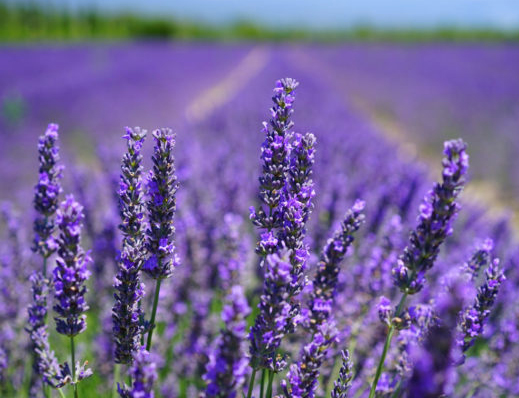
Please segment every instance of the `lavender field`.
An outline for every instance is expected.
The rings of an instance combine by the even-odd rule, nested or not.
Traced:
[[[8,47],[0,49],[1,216],[0,265],[0,396],[5,397],[258,397],[519,397],[519,254],[516,237],[519,184],[519,53],[518,45],[417,44],[323,45],[170,44],[158,43]]]

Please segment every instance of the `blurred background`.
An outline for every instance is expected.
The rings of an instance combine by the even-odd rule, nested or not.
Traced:
[[[333,98],[340,98],[348,112],[356,114],[379,131],[381,138],[397,144],[403,153],[426,163],[437,160],[443,140],[460,136],[468,142],[472,161],[472,188],[470,195],[497,208],[516,208],[519,185],[519,5],[516,0],[370,0],[329,0],[318,4],[310,0],[261,1],[253,4],[242,0],[150,1],[126,0],[0,0],[0,71],[1,199],[29,198],[25,191],[35,182],[37,138],[49,122],[59,123],[67,155],[87,165],[95,165],[100,147],[122,148],[121,137],[124,125],[141,125],[150,129],[167,124],[179,132],[179,141],[182,146],[182,132],[191,132],[218,112],[237,97],[247,106],[251,116],[227,115],[244,132],[260,143],[260,123],[266,116],[273,81],[283,75],[302,79],[301,95],[311,96],[311,85],[325,87]],[[326,104],[309,102],[306,106],[318,109]],[[327,134],[325,123],[316,135]]]

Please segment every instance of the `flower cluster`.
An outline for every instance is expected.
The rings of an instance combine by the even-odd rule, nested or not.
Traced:
[[[35,238],[33,250],[37,252],[46,260],[57,248],[53,235],[55,228],[54,219],[54,215],[58,207],[59,195],[62,189],[60,183],[62,176],[62,166],[58,164],[59,160],[59,148],[57,144],[58,136],[58,125],[50,123],[44,135],[40,137],[38,146],[39,160],[39,181],[35,187],[34,206],[38,214],[35,220],[34,225]]]
[[[127,141],[127,152],[123,157],[121,170],[119,195],[120,199],[119,209],[122,222],[120,228],[123,234],[123,247],[118,259],[118,270],[115,280],[115,304],[112,311],[114,337],[115,341],[115,363],[128,364],[132,362],[134,353],[140,345],[140,339],[141,331],[139,302],[143,295],[143,286],[140,280],[139,271],[144,261],[144,233],[143,214],[144,210],[142,186],[142,145],[146,136],[146,131],[139,128],[132,129],[127,128],[124,137]]]
[[[465,353],[474,343],[476,337],[482,334],[485,321],[489,315],[498,294],[501,284],[506,279],[502,270],[499,265],[499,259],[495,258],[490,264],[485,273],[486,277],[485,283],[479,287],[475,301],[473,305],[467,308],[462,311],[461,318],[458,327],[459,332],[458,337],[458,345],[461,349]]]
[[[142,268],[149,276],[155,279],[163,279],[169,277],[180,261],[175,251],[174,240],[175,229],[173,225],[173,221],[176,209],[176,199],[175,195],[178,188],[177,178],[175,174],[174,159],[172,152],[175,144],[175,136],[170,129],[165,128],[153,131],[153,136],[155,140],[155,148],[153,158],[153,169],[149,176],[147,185],[148,189],[149,200],[147,204],[149,227],[147,234],[146,246],[149,256]]]
[[[326,321],[331,313],[341,263],[354,240],[354,234],[360,227],[364,221],[365,217],[362,213],[366,203],[358,199],[346,213],[340,227],[328,241],[322,252],[317,271],[313,281],[313,288],[308,306],[310,310],[310,326],[312,329]]]
[[[118,391],[121,398],[154,398],[154,394],[153,387],[158,377],[155,363],[151,360],[149,352],[141,348],[134,353],[133,364],[130,370],[130,375],[133,382],[131,387],[118,385]]]
[[[246,336],[245,331],[246,325],[245,318],[250,313],[250,309],[244,296],[243,290],[241,286],[235,284],[226,298],[226,302],[222,311],[222,319],[224,323],[224,327],[221,332],[215,351],[211,353],[207,368],[207,372],[204,378],[208,383],[204,397],[235,398],[244,382],[248,363],[243,351],[243,343]]]
[[[250,217],[255,225],[268,231],[263,235],[261,240],[258,244],[257,251],[262,256],[273,252],[278,243],[269,231],[282,226],[282,214],[279,209],[283,191],[285,187],[289,165],[290,140],[291,134],[289,130],[294,126],[290,118],[293,112],[293,103],[295,99],[295,90],[298,85],[298,81],[288,78],[277,81],[273,98],[274,105],[271,109],[271,118],[268,124],[264,121],[262,131],[266,136],[261,149],[262,168],[263,174],[259,177],[260,189],[259,196],[262,206],[256,211],[254,207],[250,208]]]
[[[408,245],[392,272],[397,287],[403,292],[409,294],[417,293],[423,288],[425,281],[425,274],[434,264],[439,252],[440,245],[452,232],[451,225],[459,209],[459,204],[455,201],[463,188],[468,167],[468,156],[466,152],[466,144],[461,140],[453,140],[445,143],[443,165],[443,182],[436,184],[426,197],[420,208],[419,223],[415,230],[411,232]]]
[[[353,378],[353,364],[350,358],[348,350],[343,350],[341,353],[342,364],[340,369],[338,378],[334,383],[334,387],[331,393],[331,398],[347,398],[349,389]]]
[[[494,242],[490,239],[486,239],[483,243],[479,245],[477,249],[469,260],[463,264],[462,269],[469,276],[472,281],[477,278],[480,270],[485,268],[488,265],[491,258],[491,253],[494,247]]]
[[[272,254],[267,257],[266,262],[265,279],[263,289],[263,293],[260,298],[259,309],[259,313],[256,318],[254,326],[251,329],[249,336],[250,343],[251,365],[254,368],[268,368],[276,371],[283,368],[285,364],[284,360],[276,357],[276,352],[280,345],[286,330],[290,328],[291,316],[291,311],[292,307],[288,301],[289,293],[289,284],[291,280],[291,271],[292,267],[289,260],[289,252],[285,250],[278,254]]]
[[[59,377],[59,365],[54,353],[50,348],[49,343],[49,338],[45,321],[47,313],[48,282],[41,273],[34,273],[30,278],[32,289],[33,303],[28,307],[29,325],[26,329],[30,336],[33,346],[34,353],[36,354],[34,365],[35,372],[43,377],[44,382],[52,386],[56,386],[60,384]]]
[[[61,205],[57,212],[56,221],[59,227],[60,232],[58,240],[58,255],[53,273],[56,303],[53,308],[57,312],[56,323],[58,332],[72,338],[86,329],[85,311],[89,310],[84,297],[87,290],[85,283],[91,273],[87,267],[91,260],[89,255],[84,252],[80,245],[83,214],[83,208],[74,199],[73,195],[68,195]]]

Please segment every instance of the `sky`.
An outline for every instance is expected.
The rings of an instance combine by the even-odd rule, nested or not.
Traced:
[[[489,27],[503,29],[519,29],[519,0],[37,0],[45,4],[51,3],[76,8],[92,6],[100,10],[114,12],[128,10],[155,15],[172,15],[178,18],[215,24],[223,24],[240,20],[246,20],[274,27],[292,27],[297,26],[316,29],[337,28],[347,28],[361,24],[383,27],[391,27],[432,28],[440,26],[473,27]]]

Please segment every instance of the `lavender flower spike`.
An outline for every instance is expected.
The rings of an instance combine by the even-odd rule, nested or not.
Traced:
[[[62,178],[62,166],[58,165],[59,159],[59,148],[57,144],[58,136],[58,125],[54,124],[49,124],[45,134],[40,137],[38,146],[39,158],[39,180],[35,188],[34,206],[38,214],[35,220],[34,225],[35,238],[34,243],[33,250],[41,255],[45,260],[53,254],[57,248],[53,236],[55,226],[53,218],[58,207],[59,194],[61,193],[60,179]],[[44,268],[44,277],[46,272]]]
[[[33,303],[28,307],[29,321],[29,325],[26,329],[30,336],[36,356],[34,367],[35,372],[42,375],[44,382],[56,388],[60,384],[59,375],[60,371],[58,362],[53,351],[51,351],[49,345],[47,327],[45,324],[45,320],[47,313],[48,282],[44,277],[42,273],[34,273],[30,278],[32,289]]]
[[[265,121],[262,132],[267,135],[261,149],[262,174],[259,178],[260,188],[259,196],[262,206],[256,211],[254,207],[250,207],[250,217],[255,225],[270,232],[274,229],[280,227],[282,222],[278,208],[281,200],[281,195],[286,182],[289,165],[289,157],[290,147],[289,143],[290,133],[293,123],[290,119],[293,112],[294,92],[299,83],[293,79],[288,78],[277,81],[273,98],[274,105],[271,109],[271,118],[268,125]],[[270,234],[266,233],[264,238],[258,243],[257,252],[263,256],[274,251],[277,241],[273,241]]]
[[[277,372],[285,366],[284,361],[276,358],[276,352],[279,347],[291,321],[291,305],[288,301],[290,295],[289,288],[289,284],[291,280],[291,271],[292,267],[289,261],[289,252],[284,250],[279,254],[274,254],[267,256],[266,263],[266,268],[263,292],[260,299],[259,308],[259,313],[249,335],[251,357],[250,362],[252,369],[257,369],[261,368],[270,369]]]
[[[120,199],[119,208],[121,219],[120,229],[123,235],[122,250],[118,259],[118,271],[115,278],[115,304],[112,310],[113,328],[115,344],[115,363],[130,364],[133,360],[133,354],[139,349],[141,332],[140,319],[140,310],[138,304],[143,295],[143,288],[140,278],[139,271],[143,263],[144,241],[143,215],[144,207],[141,178],[142,174],[142,161],[141,148],[147,132],[138,128],[133,129],[127,128],[124,137],[127,141],[127,151],[122,160],[119,195]]]
[[[348,350],[344,350],[341,352],[342,358],[342,365],[340,369],[338,379],[334,383],[334,388],[331,393],[331,398],[347,398],[347,394],[352,382],[353,376],[353,363],[351,362]]]
[[[487,266],[490,261],[491,257],[491,253],[494,247],[494,243],[492,239],[486,239],[483,243],[478,246],[477,249],[472,256],[467,262],[463,264],[462,269],[469,277],[472,281],[477,278],[481,269]]]
[[[365,202],[357,199],[352,208],[348,210],[340,227],[335,233],[333,238],[329,239],[322,252],[316,275],[313,282],[313,290],[308,304],[310,311],[310,328],[315,331],[317,325],[324,323],[328,318],[332,310],[332,305],[340,269],[340,265],[353,241],[355,232],[359,229],[365,219],[363,212],[365,206]]]
[[[72,195],[68,195],[58,210],[56,219],[60,232],[58,240],[58,256],[53,273],[56,302],[54,309],[57,313],[56,321],[58,333],[73,337],[84,331],[86,327],[85,313],[88,309],[84,296],[87,290],[85,283],[90,275],[87,265],[91,262],[90,256],[84,252],[80,245],[83,214],[83,207],[77,203]]]
[[[232,287],[226,299],[226,303],[222,312],[222,319],[225,325],[221,332],[216,350],[211,354],[206,374],[204,377],[208,382],[204,397],[235,398],[244,382],[248,361],[245,356],[243,350],[243,342],[245,338],[246,318],[250,311],[241,286],[236,285]]]
[[[134,358],[133,365],[130,370],[130,375],[133,382],[132,387],[122,387],[118,384],[118,389],[119,395],[123,398],[154,398],[153,386],[158,377],[155,363],[151,360],[149,352],[141,348],[141,349],[136,352]]]
[[[440,246],[447,236],[452,233],[451,225],[459,209],[459,205],[456,200],[463,188],[468,167],[468,156],[465,143],[460,139],[445,142],[443,165],[443,182],[436,184],[426,197],[420,208],[419,223],[415,230],[411,232],[408,245],[392,272],[396,286],[403,292],[407,294],[414,294],[422,289],[425,281],[425,274],[434,264],[438,255]]]
[[[484,284],[480,286],[474,303],[471,307],[467,308],[462,312],[458,326],[458,331],[457,342],[463,353],[467,351],[474,343],[476,337],[482,334],[485,320],[489,315],[499,291],[500,286],[505,279],[504,273],[499,266],[499,259],[494,259],[490,264],[486,271],[486,280]],[[464,358],[462,357],[459,362],[463,363]]]
[[[173,225],[173,221],[176,209],[176,199],[175,195],[178,188],[177,178],[175,174],[174,159],[172,152],[175,142],[175,135],[170,128],[156,130],[152,133],[155,140],[155,149],[153,157],[153,169],[149,176],[148,185],[149,200],[147,204],[149,223],[146,246],[148,252],[150,256],[143,266],[143,270],[151,277],[155,279],[162,279],[170,277],[173,270],[179,263],[178,255],[175,253],[174,238],[175,229]]]

